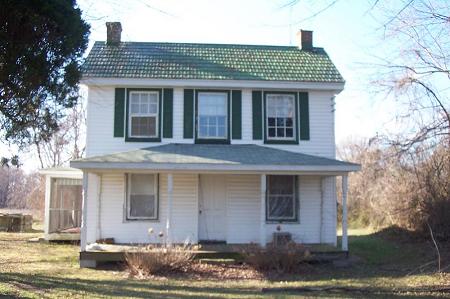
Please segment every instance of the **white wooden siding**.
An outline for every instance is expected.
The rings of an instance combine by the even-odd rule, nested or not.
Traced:
[[[130,150],[140,148],[159,145],[160,143],[138,142],[125,142],[124,138],[113,137],[114,121],[114,86],[89,86],[87,112],[87,144],[86,151],[88,157],[93,156]],[[311,91],[309,95],[310,123],[310,140],[300,141],[298,145],[266,145],[271,147],[332,158],[335,158],[334,113],[333,93],[329,91]],[[242,140],[231,140],[235,144],[264,144],[262,140],[253,140],[252,123],[252,89],[243,89],[242,94]],[[183,88],[177,86],[174,90],[173,129],[173,138],[163,138],[162,143],[193,143],[194,139],[183,139]]]
[[[159,221],[126,221],[124,217],[125,191],[124,173],[110,173],[99,176],[89,173],[89,186],[87,208],[87,244],[92,243],[101,238],[114,238],[117,243],[137,243],[158,242],[162,240],[155,236],[161,231],[166,233],[167,197],[167,175],[161,173],[159,181],[160,199]],[[322,214],[324,218],[321,222],[321,177],[311,176],[299,176],[299,194],[300,200],[299,223],[289,224],[280,224],[282,232],[290,232],[296,242],[305,243],[323,243],[336,244],[336,208],[335,177],[328,177],[324,179],[324,197]],[[260,224],[259,220],[260,212],[260,175],[235,175],[226,175],[223,182],[226,186],[227,214],[226,223],[226,241],[231,244],[259,242]],[[172,233],[173,241],[181,243],[188,240],[196,244],[198,237],[198,174],[173,174],[173,188]],[[277,231],[278,224],[265,224],[266,236],[267,241],[272,241],[272,234]],[[150,238],[147,231],[150,227],[154,229],[154,236]],[[100,222],[98,222],[98,208],[100,208]],[[102,184],[101,190],[97,187],[100,180]],[[98,202],[98,195],[100,195],[100,206]]]
[[[125,174],[121,173],[109,173],[101,175],[100,210],[100,225],[98,234],[96,210],[98,198],[95,193],[96,185],[95,175],[90,175],[89,187],[90,191],[88,204],[87,243],[92,243],[101,238],[114,238],[115,242],[120,243],[137,243],[160,242],[162,239],[157,236],[159,232],[166,233],[167,197],[167,175],[161,174],[159,177],[159,189],[160,193],[159,204],[159,219],[156,221],[127,221],[124,216],[125,194]],[[172,227],[172,238],[174,242],[183,242],[188,239],[193,242],[197,242],[197,220],[196,216],[198,212],[197,192],[198,180],[198,176],[194,174],[174,174],[173,194]],[[148,228],[153,228],[154,234],[150,237],[148,233]]]

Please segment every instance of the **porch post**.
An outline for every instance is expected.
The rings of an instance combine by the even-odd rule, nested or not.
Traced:
[[[167,217],[166,222],[166,230],[167,240],[170,244],[172,242],[171,237],[172,239],[171,232],[171,224],[172,216],[173,196],[173,175],[174,174],[170,173],[168,174],[167,183],[168,205]]]
[[[266,232],[265,228],[266,212],[266,175],[262,174],[260,178],[260,207],[260,245],[264,247],[265,245],[266,247]]]
[[[82,252],[86,251],[87,239],[87,202],[88,198],[87,194],[88,186],[88,173],[85,171],[83,171],[83,180],[82,201],[82,219],[81,224],[80,245],[81,249],[80,247],[81,252]]]
[[[44,211],[45,215],[44,221],[44,231],[45,237],[48,237],[49,233],[50,221],[50,204],[52,193],[52,183],[51,185],[52,177],[48,174],[46,174],[45,177],[46,182],[45,197],[45,207]]]
[[[343,174],[342,179],[342,250],[344,251],[348,251],[348,244],[347,225],[347,201],[348,181],[348,176]]]

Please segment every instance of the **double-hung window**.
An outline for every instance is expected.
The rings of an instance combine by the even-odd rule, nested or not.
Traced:
[[[158,129],[159,121],[158,119],[159,115],[159,95],[157,91],[130,91],[129,110],[129,137],[146,138],[153,138],[158,137],[159,127]]]
[[[266,94],[266,136],[267,140],[295,140],[296,133],[295,126],[296,121],[295,104],[295,96],[292,94]]]
[[[266,213],[268,221],[297,221],[297,197],[296,176],[286,175],[267,175]]]
[[[158,182],[156,174],[127,174],[127,219],[133,220],[142,219],[157,219],[158,215]]]
[[[228,139],[228,130],[227,125],[228,121],[228,94],[220,92],[199,92],[197,106],[198,104],[197,131],[197,139]]]

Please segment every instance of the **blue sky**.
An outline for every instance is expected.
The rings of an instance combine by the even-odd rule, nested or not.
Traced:
[[[336,99],[336,137],[338,143],[355,136],[370,137],[388,128],[392,119],[393,111],[392,103],[385,101],[377,101],[374,94],[367,90],[369,70],[367,64],[376,55],[382,55],[376,51],[379,41],[379,24],[372,15],[373,11],[369,11],[371,1],[340,1],[314,18],[309,18],[333,1],[301,1],[292,7],[284,7],[290,0],[235,0],[221,1],[193,0],[189,1],[169,0],[143,0],[121,1],[117,0],[103,1],[83,0],[78,3],[92,23],[91,40],[105,40],[106,34],[105,21],[120,21],[123,27],[122,38],[127,41],[195,42],[206,43],[227,43],[250,44],[283,45],[296,44],[295,34],[300,28],[314,31],[314,42],[316,46],[324,47],[346,80],[346,88]]]
[[[291,0],[234,0],[222,1],[192,0],[188,1],[174,0],[108,0],[104,1],[86,0],[79,0],[78,3],[91,25],[90,45],[96,40],[105,40],[106,34],[105,21],[121,21],[123,29],[122,39],[126,41],[192,42],[207,43],[224,43],[282,45],[296,44],[295,34],[300,28],[314,31],[314,46],[324,47],[346,80],[345,90],[336,97],[336,135],[337,143],[356,137],[371,137],[377,133],[396,129],[392,123],[395,107],[392,101],[381,101],[368,89],[370,69],[367,64],[376,56],[382,55],[379,36],[379,24],[372,15],[373,11],[369,12],[371,2],[362,0],[340,1],[322,13],[312,18],[308,18],[333,1],[300,0],[294,7],[282,7]],[[31,154],[25,161],[25,168],[33,168],[37,166]],[[6,146],[0,148],[0,154],[11,152]]]

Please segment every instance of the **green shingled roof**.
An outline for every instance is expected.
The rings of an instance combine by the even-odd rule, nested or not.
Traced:
[[[326,53],[322,48],[317,48],[307,51],[291,46],[269,46],[214,44],[161,43],[133,42],[123,42],[116,46],[108,45],[103,42],[95,42],[83,66],[83,78],[103,77],[114,78],[186,79],[221,80],[257,80],[280,81],[315,82],[342,83],[344,80]]]

